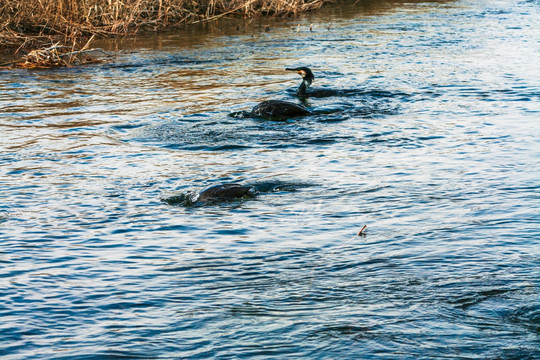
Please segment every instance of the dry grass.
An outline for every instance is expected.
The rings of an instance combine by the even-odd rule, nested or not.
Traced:
[[[32,48],[59,40],[72,45],[78,39],[94,35],[103,36],[133,34],[142,30],[162,30],[185,24],[212,20],[225,15],[232,14],[250,17],[262,15],[275,15],[294,14],[319,7],[330,0],[26,0],[22,1],[12,0],[0,0],[0,48],[10,49]]]
[[[76,42],[70,47],[63,45],[59,42],[48,47],[36,49],[29,52],[17,60],[0,64],[0,68],[22,68],[29,69],[40,68],[69,67],[75,65],[94,64],[110,61],[94,56],[97,54],[110,58],[116,55],[113,53],[107,52],[101,49],[90,49],[89,46],[96,35],[92,36],[83,47],[76,47]]]

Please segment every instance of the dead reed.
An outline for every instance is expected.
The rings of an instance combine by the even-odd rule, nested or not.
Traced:
[[[89,46],[95,36],[92,36],[85,45],[81,48],[70,47],[56,43],[48,47],[36,49],[29,52],[17,60],[0,64],[0,68],[22,68],[29,69],[40,68],[69,67],[75,65],[94,64],[108,61],[94,55],[105,55],[109,58],[114,55],[101,49],[90,49]]]
[[[333,0],[26,0],[22,1],[0,0],[0,48],[7,49],[34,48],[38,45],[50,44],[53,40],[71,44],[83,37],[134,34],[142,30],[163,30],[186,24],[213,20],[226,15],[237,15],[247,17],[266,15],[281,15],[294,14],[319,7],[324,3]]]

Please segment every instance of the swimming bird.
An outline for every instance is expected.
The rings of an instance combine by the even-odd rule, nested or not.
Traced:
[[[226,183],[213,186],[201,191],[197,194],[189,193],[183,193],[160,199],[164,202],[170,205],[180,205],[185,207],[211,205],[220,203],[249,198],[253,198],[260,193],[252,186],[247,186],[236,183]]]
[[[314,79],[314,76],[311,70],[307,67],[298,67],[296,68],[286,68],[287,71],[294,71],[301,75],[302,79],[302,82],[296,92],[297,96],[299,96],[303,97],[307,95],[307,91],[308,89],[311,85]]]
[[[271,119],[276,119],[280,120],[295,117],[310,115],[312,112],[302,105],[288,101],[278,100],[268,100],[260,103],[253,107],[251,111],[239,111],[229,114],[230,116],[240,118],[247,117],[251,117]],[[310,85],[302,85],[309,80],[303,80],[301,87],[307,88]],[[307,69],[311,73],[310,69],[304,68],[300,69]],[[285,70],[294,70],[288,68]]]
[[[302,82],[296,91],[296,95],[301,98],[312,97],[328,97],[340,95],[345,95],[351,91],[344,90],[322,89],[309,89],[315,78],[310,68],[306,67],[299,67],[295,68],[285,68],[289,71],[294,71],[298,73],[302,78]]]
[[[248,117],[255,118],[261,118],[273,120],[282,120],[295,117],[310,115],[310,111],[302,105],[286,101],[278,100],[268,100],[260,103],[253,107],[251,111],[238,111],[230,113],[229,116],[236,118],[244,118]]]
[[[286,101],[276,100],[268,100],[262,102],[257,105],[252,109],[250,114],[252,117],[271,118],[281,119],[286,118],[310,115],[312,113],[302,105]]]
[[[253,197],[257,195],[257,191],[253,187],[249,186],[242,185],[237,183],[226,183],[224,184],[216,185],[206,189],[200,192],[195,200],[197,202],[202,202],[204,203],[213,202],[230,201],[236,199],[240,199],[246,197]]]

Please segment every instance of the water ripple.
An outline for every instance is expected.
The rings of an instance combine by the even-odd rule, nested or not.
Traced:
[[[131,48],[112,63],[91,67],[33,71],[0,69],[0,265],[0,334],[0,353],[4,359],[270,358],[311,359],[345,358],[378,359],[538,359],[540,257],[538,155],[539,78],[537,48],[539,10],[534,1],[480,3],[465,1],[343,3],[293,19],[260,19],[246,24],[230,18],[175,32],[125,40],[120,47]],[[294,93],[301,79],[284,68],[310,65],[316,76],[313,88],[333,91],[331,95],[304,99],[314,115],[283,121],[228,117],[269,98],[300,102]],[[255,188],[256,198],[197,206],[185,201],[209,186],[235,182]]]

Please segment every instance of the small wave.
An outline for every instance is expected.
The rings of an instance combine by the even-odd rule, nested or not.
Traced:
[[[540,305],[532,305],[528,306],[523,306],[519,308],[511,314],[509,316],[510,321],[521,325],[526,327],[530,329],[535,333],[540,335]]]
[[[251,185],[260,193],[283,192],[293,192],[301,189],[310,187],[317,186],[317,184],[309,183],[295,182],[291,182],[276,180],[272,181],[266,181],[256,182]]]
[[[171,65],[173,66],[184,65],[188,66],[215,63],[215,60],[201,59],[195,59],[179,55],[172,55],[167,57],[149,58],[140,57],[135,60],[126,60],[107,63],[101,66],[102,69],[116,69],[129,72],[140,71],[141,69],[159,66]]]
[[[165,198],[161,198],[161,201],[169,205],[186,207],[190,207],[195,205],[195,202],[196,194],[192,192],[188,192],[184,193],[181,193],[177,195],[170,196]]]
[[[10,213],[5,211],[0,211],[0,223],[2,223],[8,220],[10,216]]]
[[[453,304],[457,307],[465,310],[473,306],[478,304],[491,298],[498,297],[504,294],[515,291],[515,289],[500,289],[495,288],[483,290],[473,293],[461,295],[455,295],[449,301],[449,303]]]

